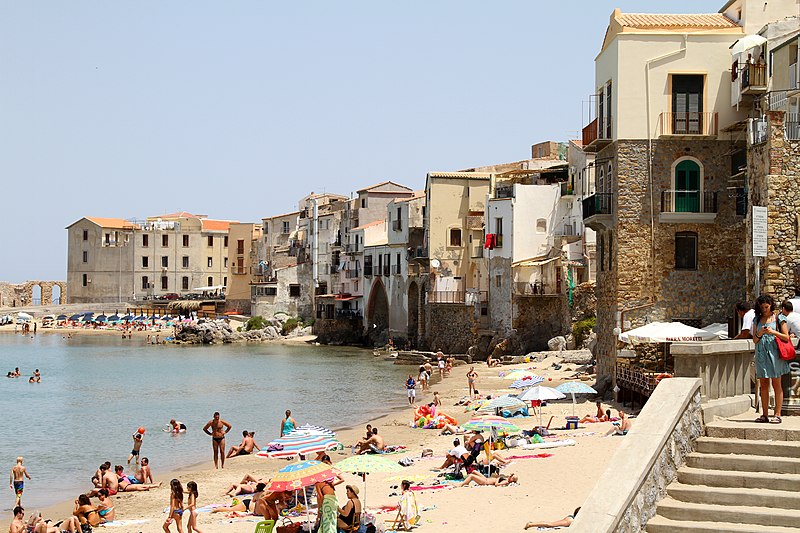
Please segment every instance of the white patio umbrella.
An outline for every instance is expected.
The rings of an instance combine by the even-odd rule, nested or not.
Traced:
[[[715,334],[702,329],[692,327],[679,322],[653,322],[637,328],[623,332],[619,335],[619,339],[623,342],[628,343],[658,343],[703,341],[718,340],[718,336]]]
[[[516,397],[519,399],[525,401],[545,401],[549,400],[562,399],[567,396],[556,389],[544,386],[536,386],[525,390],[525,391]],[[540,427],[542,424],[542,411],[540,407],[539,412],[539,417]]]
[[[752,34],[743,37],[738,40],[729,48],[732,55],[736,55],[761,45],[767,42],[767,39],[760,35]]]

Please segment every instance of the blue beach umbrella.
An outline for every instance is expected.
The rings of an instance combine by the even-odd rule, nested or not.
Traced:
[[[134,317],[131,315],[126,315],[122,317],[121,320],[127,322],[132,321]]]
[[[544,377],[538,376],[532,376],[514,381],[510,386],[510,388],[518,389],[522,389],[529,388],[544,382]]]
[[[66,315],[62,314],[57,316],[56,320],[61,321],[67,320],[68,317]]]
[[[70,322],[71,321],[76,321],[80,320],[83,316],[82,314],[74,314],[69,317]]]
[[[108,316],[108,321],[111,322],[115,322],[120,320],[120,317],[116,314],[109,317]]]
[[[106,322],[108,321],[108,317],[105,315],[100,315],[93,319],[97,322]]]

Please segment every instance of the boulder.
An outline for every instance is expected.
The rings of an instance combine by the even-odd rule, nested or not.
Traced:
[[[548,342],[548,347],[550,351],[563,351],[567,349],[567,342],[564,336],[558,336],[551,338]]]

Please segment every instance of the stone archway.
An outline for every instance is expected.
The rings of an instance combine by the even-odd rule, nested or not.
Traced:
[[[407,304],[408,305],[407,334],[408,339],[416,346],[417,342],[419,322],[419,288],[416,282],[412,281],[409,285],[408,289]]]
[[[380,344],[384,344],[388,341],[389,319],[389,302],[386,290],[382,281],[379,279],[373,283],[369,297],[367,307],[367,336],[373,343]]]
[[[31,305],[43,305],[43,289],[41,285],[37,283],[33,283],[30,288],[30,301],[29,299]]]
[[[60,305],[64,299],[64,293],[62,288],[60,284],[54,283],[51,288],[51,293],[50,298],[52,305]]]

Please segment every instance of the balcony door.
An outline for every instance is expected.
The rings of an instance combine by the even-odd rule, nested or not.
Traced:
[[[672,114],[673,118],[672,125],[672,133],[677,135],[686,134],[698,135],[703,133],[703,75],[672,75]]]
[[[689,160],[684,160],[677,164],[675,171],[675,184],[674,188],[675,200],[675,212],[689,212],[696,213],[700,212],[700,170],[699,166],[695,161]]]

